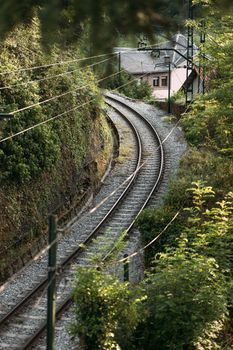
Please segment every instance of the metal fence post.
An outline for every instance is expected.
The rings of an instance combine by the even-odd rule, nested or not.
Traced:
[[[49,249],[48,272],[48,292],[47,297],[48,295],[47,304],[47,350],[53,350],[54,348],[55,321],[56,315],[56,303],[55,305],[56,299],[56,258],[57,244],[56,240],[57,236],[57,219],[55,215],[49,215],[49,245],[50,245]]]
[[[129,263],[128,259],[124,261],[124,281],[129,281]],[[124,256],[124,259],[128,258],[128,256],[126,253]]]

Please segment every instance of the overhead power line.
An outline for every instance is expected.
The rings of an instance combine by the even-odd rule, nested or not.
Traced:
[[[12,135],[6,137],[0,140],[0,143],[12,139],[17,136],[21,135],[33,129],[49,122],[62,116],[66,114],[74,111],[94,101],[96,99],[94,98],[89,101],[82,103],[84,104],[78,105],[62,113],[52,117],[34,125],[16,133]],[[117,75],[123,72],[123,70],[120,71],[112,74],[106,77],[99,79],[96,83],[103,81],[109,78]]]
[[[34,66],[30,67],[20,68],[9,71],[0,72],[0,76],[4,75],[11,74],[18,72],[28,71],[40,69],[44,68],[48,68],[61,65],[65,65],[67,64],[81,62],[92,59],[97,58],[108,56],[117,55],[120,53],[123,54],[126,52],[122,51],[115,51],[117,52],[113,52],[101,54],[93,56],[85,57],[72,60],[63,61],[47,64]],[[137,48],[130,48],[132,49],[128,49],[127,52],[132,51],[137,51]],[[150,44],[149,47],[151,47],[156,44]]]
[[[80,67],[69,71],[68,71],[54,75],[50,75],[43,78],[32,80],[27,81],[23,81],[7,86],[0,87],[0,90],[9,89],[13,89],[11,88],[17,87],[22,84],[22,85],[26,84],[25,85],[39,82],[44,81],[62,76],[67,75],[80,70]],[[114,57],[115,56],[108,58],[91,64],[84,67],[86,68],[90,68],[95,66],[106,62],[113,59]]]
[[[78,62],[80,62],[91,59],[98,58],[111,55],[116,55],[117,53],[113,52],[115,53],[109,53],[98,55],[87,57],[71,60],[64,61],[48,64],[35,66],[23,68],[15,69],[11,71],[0,72],[0,75],[12,74],[17,72],[26,71],[35,70],[43,68],[47,68],[55,66],[63,65]]]
[[[0,76],[4,75],[11,74],[18,72],[28,71],[40,69],[44,68],[48,68],[61,65],[65,65],[67,64],[81,62],[92,59],[97,58],[108,56],[114,56],[120,53],[123,54],[125,52],[117,51],[115,52],[114,52],[102,54],[77,59],[64,61],[41,65],[29,67],[22,68],[16,69],[9,71],[0,72]],[[136,48],[132,48],[126,51],[133,51],[137,50]]]

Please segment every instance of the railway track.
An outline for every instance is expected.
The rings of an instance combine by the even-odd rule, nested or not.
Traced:
[[[162,177],[164,166],[164,152],[162,143],[158,134],[153,126],[143,116],[121,101],[115,99],[113,95],[106,95],[106,103],[114,109],[118,119],[118,124],[124,124],[129,129],[128,136],[131,141],[128,157],[128,168],[125,175],[119,176],[119,183],[124,183],[109,199],[106,205],[101,206],[95,215],[91,214],[86,219],[87,223],[84,229],[83,222],[73,225],[74,238],[70,239],[69,235],[60,242],[58,249],[58,261],[61,272],[58,278],[57,287],[57,317],[71,304],[70,297],[75,270],[74,265],[93,265],[93,256],[100,254],[104,260],[112,250],[121,232],[126,229],[129,235],[136,218],[148,203],[152,195],[158,187]],[[27,286],[30,290],[26,293],[22,290],[23,295],[12,301],[13,306],[0,316],[0,348],[7,349],[29,349],[45,330],[46,326],[46,309],[47,305],[46,296],[43,292],[47,285],[47,262],[45,258],[42,262],[43,269],[39,271],[40,279],[39,283],[34,280]],[[106,246],[106,242],[110,242],[108,251],[103,252],[102,246]],[[103,198],[110,194],[103,192]],[[65,244],[68,249],[63,250]],[[95,241],[96,236],[101,237]],[[133,154],[132,148],[136,149]],[[74,231],[83,232],[78,234]],[[85,250],[82,249],[85,244]]]

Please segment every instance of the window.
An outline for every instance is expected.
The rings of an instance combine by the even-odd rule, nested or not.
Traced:
[[[168,77],[166,76],[162,76],[161,79],[161,86],[162,86],[166,87],[168,84]]]
[[[159,86],[159,77],[155,77],[153,80],[153,85],[154,87]]]

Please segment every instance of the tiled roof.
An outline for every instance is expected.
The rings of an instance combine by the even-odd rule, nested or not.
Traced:
[[[154,58],[151,54],[151,52],[145,51],[139,51],[135,48],[136,49],[128,48],[116,48],[116,52],[117,51],[121,53],[121,66],[127,71],[132,74],[136,74],[158,72],[164,72],[168,70],[168,66],[164,65],[164,56],[170,56],[171,65],[171,69],[180,64],[185,64],[185,59],[178,54],[174,51],[160,51],[160,58]],[[157,47],[161,49],[164,48],[173,48],[182,53],[182,55],[186,57],[187,53],[187,40],[185,36],[181,34],[175,34],[171,40],[158,44]],[[194,56],[197,52],[197,48],[198,47],[194,46]]]

